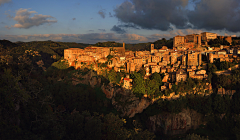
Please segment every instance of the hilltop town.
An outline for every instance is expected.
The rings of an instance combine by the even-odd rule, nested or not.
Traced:
[[[172,84],[170,83],[174,83],[176,84],[181,81],[185,81],[189,77],[193,79],[197,79],[201,80],[209,78],[206,71],[206,63],[214,63],[214,61],[224,62],[222,61],[231,62],[239,59],[240,50],[239,50],[237,45],[232,45],[232,37],[228,36],[226,37],[222,36],[218,36],[214,33],[205,32],[200,34],[194,34],[183,36],[175,36],[173,39],[173,48],[169,48],[166,46],[164,46],[160,49],[155,49],[152,43],[150,47],[150,51],[129,51],[125,50],[125,42],[122,47],[103,47],[91,46],[84,49],[76,48],[70,48],[64,50],[64,59],[68,61],[69,66],[73,66],[77,69],[88,66],[99,73],[100,75],[103,70],[109,70],[113,69],[117,72],[123,71],[127,73],[131,73],[136,72],[140,70],[145,70],[145,80],[154,73],[164,73],[165,75],[162,80],[165,84],[161,88],[162,91],[168,88],[171,88]],[[127,89],[131,89],[131,84],[132,80],[128,76],[123,79],[123,87]],[[226,45],[221,45],[216,47],[212,47],[208,44],[217,39],[227,42]],[[208,59],[203,62],[203,58]]]
[[[40,133],[43,129],[52,132],[58,132],[56,137],[63,133],[65,138],[72,134],[71,128],[76,128],[74,124],[80,124],[72,120],[83,120],[83,125],[78,125],[76,135],[83,129],[81,139],[85,139],[96,132],[92,125],[92,119],[98,119],[96,126],[104,126],[98,129],[104,140],[106,135],[110,131],[115,130],[116,126],[110,126],[114,129],[108,130],[105,124],[109,125],[122,123],[120,130],[124,130],[124,134],[131,134],[129,139],[138,139],[143,136],[180,136],[184,137],[189,134],[202,130],[207,131],[202,136],[225,137],[231,134],[234,138],[236,127],[239,131],[239,124],[240,98],[239,85],[240,81],[239,58],[239,37],[222,37],[211,33],[204,33],[199,35],[178,36],[168,40],[159,40],[153,43],[137,44],[133,50],[132,44],[109,42],[82,46],[82,44],[49,41],[23,42],[13,43],[6,40],[0,41],[1,55],[0,63],[1,85],[0,89],[3,96],[2,104],[5,109],[3,111],[5,127],[9,130],[15,130],[16,127],[27,134],[17,133],[6,137],[16,137],[23,134],[24,138],[41,136],[49,137],[49,133]],[[127,117],[127,123],[135,127],[129,127],[122,122]],[[223,132],[221,136],[214,131]],[[74,133],[70,139],[76,139]],[[234,115],[236,120],[232,119]],[[119,130],[113,132],[119,133]]]

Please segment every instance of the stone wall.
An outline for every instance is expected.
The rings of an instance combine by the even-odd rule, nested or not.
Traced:
[[[160,133],[168,135],[172,135],[183,134],[190,129],[194,129],[198,128],[198,126],[205,123],[204,120],[204,116],[201,114],[196,112],[196,111],[188,109],[183,109],[182,112],[178,113],[179,114],[169,113],[163,113],[153,116],[149,117],[148,121],[147,122],[147,126],[149,130],[156,133]]]

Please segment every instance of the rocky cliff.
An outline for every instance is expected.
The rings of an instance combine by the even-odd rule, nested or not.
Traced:
[[[85,74],[81,73],[75,73],[73,74],[72,83],[74,85],[76,85],[80,83],[82,84],[91,85],[91,87],[94,87],[98,85],[99,87],[101,84],[101,78],[97,77],[96,73],[95,73],[91,71],[89,71],[89,72]]]
[[[107,85],[102,85],[102,90],[106,95],[106,97],[112,100],[112,103],[118,111],[122,112],[121,116],[123,116],[134,117],[136,113],[140,113],[150,105],[152,103],[146,98],[142,98],[140,99],[133,94],[130,90],[123,89],[122,87],[118,87],[114,86],[111,84]]]
[[[152,102],[146,98],[142,98],[140,99],[134,95],[131,91],[132,90],[127,90],[119,86],[114,85],[111,83],[107,84],[101,83],[102,80],[94,73],[90,71],[86,73],[74,73],[73,76],[72,81],[73,85],[81,84],[85,84],[90,85],[93,87],[97,86],[101,86],[101,88],[103,92],[106,96],[107,98],[112,100],[112,103],[118,111],[122,113],[121,116],[123,116],[134,117],[136,113],[140,113],[149,106]]]
[[[149,117],[147,124],[149,130],[156,133],[161,133],[169,135],[183,134],[186,133],[187,130],[191,129],[195,129],[200,125],[204,123],[204,116],[201,114],[196,112],[196,111],[188,109],[183,109],[182,112],[181,112],[177,114],[169,113],[163,113],[153,116]]]

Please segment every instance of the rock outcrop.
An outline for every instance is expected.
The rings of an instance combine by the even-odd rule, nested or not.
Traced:
[[[72,81],[73,85],[82,84],[91,85],[89,86],[94,87],[98,85],[99,87],[101,84],[101,78],[98,78],[96,74],[95,73],[90,71],[91,72],[89,72],[86,74],[79,73],[75,73],[73,74],[74,78],[72,78]]]
[[[179,114],[167,113],[163,113],[153,116],[149,117],[147,124],[149,130],[156,133],[161,133],[169,135],[183,134],[186,133],[187,130],[191,129],[195,129],[200,125],[204,123],[204,116],[201,114],[196,112],[196,111],[188,109],[183,109],[182,112],[178,113]]]
[[[132,90],[127,90],[121,87],[118,87],[114,86],[110,83],[109,85],[102,85],[102,91],[105,93],[106,97],[112,100],[112,103],[119,112],[122,112],[121,116],[128,116],[129,118],[134,117],[136,113],[140,113],[150,105],[152,103],[148,99],[143,97],[143,98],[140,99],[134,95],[131,91]]]

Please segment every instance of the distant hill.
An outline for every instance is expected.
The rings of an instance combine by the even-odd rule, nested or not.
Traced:
[[[10,41],[6,40],[0,40],[0,47],[4,48],[2,49],[7,49],[7,48],[11,49],[18,46],[18,45]]]
[[[163,38],[163,39],[155,41],[155,42],[140,43],[136,44],[126,44],[125,48],[127,49],[125,50],[136,51],[142,51],[147,50],[145,51],[150,51],[150,47],[152,43],[153,44],[155,45],[155,49],[160,49],[164,46],[168,46],[166,47],[171,48],[173,47],[173,39],[167,40]],[[123,45],[124,44],[112,41],[107,41],[109,42],[99,42],[93,45],[93,46],[104,47],[122,47]]]

